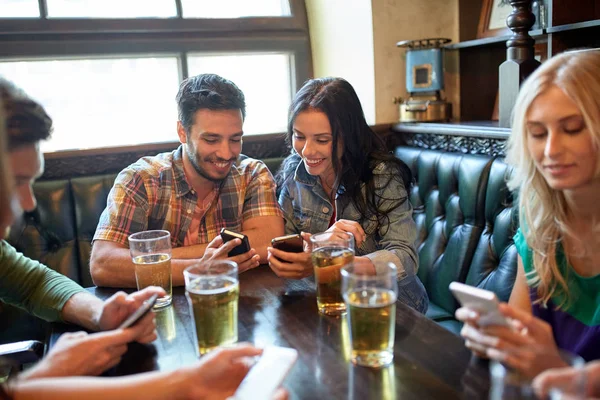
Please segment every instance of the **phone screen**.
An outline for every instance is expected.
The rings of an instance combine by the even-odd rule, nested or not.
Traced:
[[[284,236],[272,239],[272,246],[277,249],[287,252],[298,253],[303,252],[303,240],[301,236],[297,234],[292,235]]]

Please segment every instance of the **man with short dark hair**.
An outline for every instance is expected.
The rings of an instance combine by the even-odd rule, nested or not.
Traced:
[[[15,196],[2,199],[3,203],[9,202],[13,210],[9,213],[4,213],[0,223],[0,300],[23,309],[36,316],[48,321],[64,321],[76,324],[92,330],[113,330],[146,300],[155,293],[162,295],[165,291],[155,287],[129,295],[120,292],[104,302],[86,291],[74,281],[36,261],[30,259],[17,251],[4,240],[14,216],[21,214],[21,209],[28,211],[35,209],[36,203],[32,188],[33,181],[42,174],[44,159],[39,147],[39,142],[48,138],[52,128],[52,121],[43,108],[11,83],[0,77],[0,106],[2,113],[0,123],[6,131],[7,169],[1,168],[2,182]],[[51,362],[46,365],[53,365],[54,369],[36,369],[36,377],[47,376],[89,374],[106,369],[118,363],[128,341],[151,342],[156,338],[155,325],[151,314],[133,330],[126,331],[120,330],[91,335],[80,333],[62,341],[67,349],[59,355],[51,353],[50,360],[59,359],[60,367]],[[74,363],[75,358],[80,358],[81,364]],[[93,348],[97,354],[89,353]]]
[[[241,155],[245,101],[244,95],[234,83],[214,74],[203,74],[188,79],[181,83],[177,96],[178,116],[177,131],[181,145],[174,151],[140,159],[119,174],[109,195],[107,205],[100,219],[94,238],[90,264],[92,277],[98,286],[136,287],[135,274],[128,248],[128,235],[144,230],[163,229],[171,232],[172,250],[173,285],[183,285],[183,269],[199,260],[205,252],[214,251],[223,243],[218,237],[222,227],[248,235],[252,250],[230,259],[238,263],[240,272],[258,266],[261,260],[266,263],[266,249],[272,238],[283,234],[283,218],[276,199],[276,185],[267,167],[260,161]]]

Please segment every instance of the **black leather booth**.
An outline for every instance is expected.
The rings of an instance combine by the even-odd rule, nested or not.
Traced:
[[[512,239],[516,226],[511,193],[506,186],[506,179],[510,173],[509,167],[500,160],[485,156],[425,150],[411,147],[397,147],[395,156],[406,162],[412,170],[416,183],[411,192],[411,199],[414,209],[414,216],[417,226],[417,246],[419,253],[419,275],[429,295],[430,305],[426,315],[457,334],[462,325],[452,316],[458,305],[448,289],[450,282],[459,281],[496,292],[501,300],[507,301],[513,286],[516,273],[516,249]]]
[[[427,150],[409,147],[398,147],[394,154],[409,165],[416,179],[411,195],[418,232],[417,244],[420,258],[419,275],[427,290],[431,303],[426,315],[453,331],[458,332],[460,325],[452,316],[458,305],[448,290],[449,282],[456,280],[495,291],[502,300],[507,300],[516,275],[516,251],[512,239],[514,232],[512,198],[505,185],[505,179],[510,171],[503,161],[489,157]],[[36,211],[28,214],[14,226],[8,241],[27,256],[40,261],[78,282],[84,287],[93,285],[89,270],[91,242],[99,217],[105,206],[107,196],[117,174],[110,174],[60,180],[42,181],[35,184],[34,189],[38,202]],[[0,342],[40,338],[40,332],[24,337],[20,328],[18,336],[0,337]],[[264,160],[271,171],[277,171],[281,158]],[[8,315],[14,318],[14,311],[4,308],[0,317],[5,322]],[[32,326],[39,327],[39,322],[31,322]]]

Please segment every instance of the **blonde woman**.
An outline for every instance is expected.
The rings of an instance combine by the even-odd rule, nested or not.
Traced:
[[[549,368],[565,365],[559,356],[559,348],[579,354],[587,360],[600,359],[600,165],[598,161],[600,138],[600,50],[590,50],[559,54],[547,61],[531,75],[523,85],[514,108],[513,129],[508,145],[507,160],[515,169],[513,178],[508,182],[511,189],[519,189],[520,228],[514,238],[519,254],[517,277],[508,304],[501,304],[501,312],[512,320],[512,329],[495,326],[485,328],[477,326],[478,314],[466,308],[457,309],[456,317],[466,323],[461,333],[467,344],[476,354],[498,360],[532,377]]]

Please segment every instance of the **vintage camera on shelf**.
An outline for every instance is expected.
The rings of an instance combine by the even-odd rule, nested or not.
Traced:
[[[427,39],[399,41],[396,45],[406,49],[406,87],[410,97],[406,99],[394,98],[394,103],[399,104],[399,122],[437,122],[450,121],[452,112],[451,104],[440,97],[444,86],[443,51],[443,46],[452,40],[445,38],[431,38]]]

